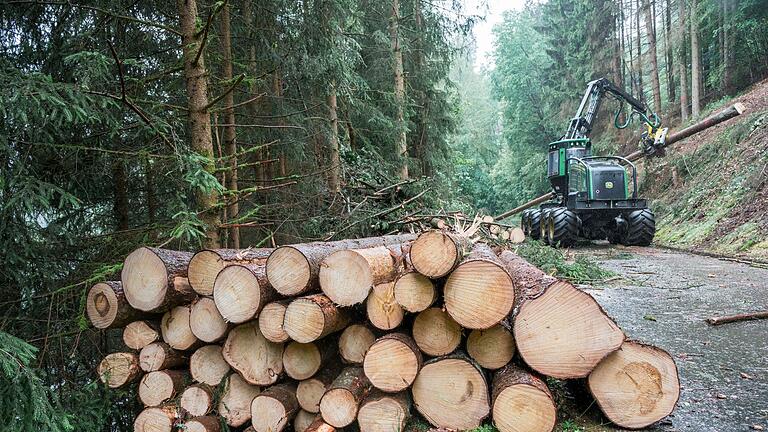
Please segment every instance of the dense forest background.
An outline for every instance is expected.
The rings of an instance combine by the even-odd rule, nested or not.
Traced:
[[[83,316],[84,291],[91,283],[118,275],[122,258],[140,243],[187,249],[203,246],[246,247],[397,231],[414,219],[447,210],[496,214],[547,190],[542,164],[546,143],[559,137],[589,80],[605,75],[645,101],[672,126],[692,121],[712,106],[768,76],[768,0],[553,0],[528,3],[522,10],[507,13],[497,28],[493,70],[474,70],[472,28],[484,15],[483,8],[471,11],[459,0],[387,0],[135,1],[74,2],[10,0],[0,4],[0,423],[3,430],[130,430],[137,398],[129,393],[107,392],[94,381],[94,364],[119,342],[119,335],[91,330]],[[595,131],[599,150],[612,151],[634,147],[632,133],[603,127]],[[615,103],[604,104],[603,125],[611,124]]]

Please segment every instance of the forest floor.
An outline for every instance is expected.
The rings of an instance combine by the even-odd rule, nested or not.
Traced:
[[[631,338],[655,344],[667,350],[674,357],[680,372],[682,390],[678,405],[672,416],[649,429],[657,432],[682,431],[710,432],[764,430],[754,425],[768,429],[768,320],[734,323],[713,327],[704,322],[708,317],[763,310],[768,306],[768,290],[764,289],[768,276],[768,268],[756,267],[743,263],[658,248],[619,247],[600,243],[574,249],[574,255],[587,255],[603,267],[616,273],[618,277],[605,284],[587,285],[581,287],[594,296]],[[594,407],[581,407],[568,401],[568,392],[560,395],[571,417],[562,419],[558,431],[615,431]]]

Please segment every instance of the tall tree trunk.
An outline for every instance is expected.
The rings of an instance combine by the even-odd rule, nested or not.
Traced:
[[[234,106],[234,90],[227,93],[224,98],[224,155],[228,158],[229,168],[226,178],[226,188],[233,193],[238,190],[238,166],[237,153],[236,130],[235,126],[236,122]],[[221,33],[223,80],[229,86],[233,76],[229,6],[227,3],[221,12]],[[227,214],[229,219],[237,218],[239,214],[238,194],[233,194],[227,207]],[[237,225],[229,228],[230,248],[240,249],[240,233]]]
[[[678,37],[677,45],[678,63],[678,74],[680,82],[680,95],[681,117],[682,122],[686,122],[689,116],[688,105],[688,89],[686,49],[686,17],[685,0],[677,0],[679,8]]]
[[[328,180],[329,189],[331,193],[339,193],[341,189],[340,185],[341,179],[341,167],[338,130],[337,97],[337,93],[335,81],[330,84],[329,93],[327,97],[327,101],[330,127],[329,148],[330,154],[330,168]]]
[[[419,103],[420,107],[419,124],[416,140],[416,147],[415,151],[418,156],[421,167],[421,174],[425,176],[432,176],[432,169],[428,149],[428,139],[427,128],[429,112],[429,99],[427,90],[423,85],[419,92]],[[417,33],[415,59],[415,74],[423,84],[425,82],[423,69],[424,65],[424,43],[423,39],[424,29],[423,16],[420,1],[417,0],[414,5],[415,24]]]
[[[115,157],[112,161],[112,170],[114,186],[114,197],[113,212],[117,225],[118,230],[122,231],[129,229],[129,208],[127,188],[127,183],[125,167],[123,162],[119,157]]]
[[[733,83],[733,39],[732,14],[734,6],[733,0],[723,0],[722,27],[722,50],[723,54],[722,58],[723,64],[723,92],[727,94],[732,91]]]
[[[399,178],[404,179],[409,179],[408,166],[408,155],[407,140],[405,118],[405,87],[402,49],[399,36],[399,0],[391,0],[391,6],[392,10],[389,25],[389,29],[391,40],[391,47],[393,59],[394,85],[396,112],[396,127],[398,133],[396,143],[398,162],[400,165]]]
[[[666,0],[665,13],[665,24],[664,28],[665,32],[665,53],[667,88],[668,95],[669,111],[672,111],[672,107],[676,99],[676,95],[674,75],[674,68],[673,49],[671,25],[672,25],[671,14],[672,0]]]
[[[700,52],[698,32],[698,9],[697,0],[692,0],[691,9],[691,61],[691,113],[692,117],[697,118],[700,114],[701,92],[701,82],[702,84]]]
[[[655,19],[651,6],[650,0],[643,0],[643,4],[646,28],[646,33],[649,45],[649,50],[648,54],[650,58],[651,70],[651,78],[654,106],[655,112],[661,112],[661,97],[660,82],[658,70],[658,62],[656,40],[656,34],[654,25]]]
[[[612,41],[613,45],[612,68],[613,81],[618,87],[624,89],[621,62],[622,61],[621,40],[621,34],[619,18],[618,14],[613,13],[613,35]]]
[[[202,168],[214,176],[215,168],[211,130],[211,123],[208,110],[207,81],[207,73],[202,52],[203,42],[202,35],[198,33],[196,28],[197,12],[196,0],[177,0],[180,18],[186,87],[188,99],[188,125],[191,141],[191,149],[208,160]],[[217,207],[218,195],[216,191],[205,191],[197,189],[195,193],[198,208],[201,212],[201,220],[206,224],[206,239],[203,243],[205,247],[214,248],[219,247],[220,241],[218,231],[220,223]]]
[[[637,90],[637,98],[642,101],[645,101],[645,98],[643,82],[642,53],[640,21],[640,15],[641,7],[640,0],[636,0],[636,13],[635,17],[636,37],[637,63],[636,61]]]
[[[253,11],[254,1],[245,0],[243,10],[243,17],[248,30],[246,34],[249,41],[249,52],[248,69],[251,76],[255,78],[259,76],[259,71],[256,52],[257,53],[255,37],[252,32],[254,27],[261,28],[265,24],[258,20],[254,24]],[[257,149],[249,159],[254,164],[254,168],[257,186],[264,186],[267,180],[266,171],[267,168],[265,164],[260,162],[265,160],[263,149]],[[265,102],[265,96],[258,97],[260,88],[257,84],[253,84],[249,92],[250,96],[253,100],[248,106],[250,115],[255,119],[262,112],[262,108]]]

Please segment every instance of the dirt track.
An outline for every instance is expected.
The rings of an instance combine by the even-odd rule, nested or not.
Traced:
[[[606,268],[618,273],[622,279],[584,289],[591,293],[617,321],[631,338],[651,342],[669,351],[675,358],[680,371],[682,388],[680,401],[673,416],[649,430],[710,432],[768,430],[768,320],[734,323],[711,328],[704,320],[712,316],[768,309],[768,269],[758,268],[745,264],[654,248],[617,248],[606,245],[595,245],[578,249],[578,254],[588,254]],[[591,423],[589,430],[616,430]]]

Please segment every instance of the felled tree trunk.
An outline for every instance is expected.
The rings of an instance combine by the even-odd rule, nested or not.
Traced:
[[[96,284],[89,289],[86,300],[86,313],[93,326],[99,329],[104,329],[121,327],[133,321],[147,318],[150,314],[134,309],[128,302],[122,288],[122,283],[118,281],[109,281]]]
[[[277,293],[267,281],[264,266],[255,264],[235,264],[227,267],[220,271],[214,284],[214,291],[213,295],[217,308],[226,321],[236,323],[242,323],[254,318],[264,306],[278,297]]]
[[[228,425],[234,427],[240,427],[251,419],[251,402],[260,392],[259,387],[249,384],[237,373],[232,373],[228,378],[218,405],[218,412]]]
[[[557,410],[554,400],[544,381],[532,374],[514,365],[509,365],[495,373],[492,385],[492,412],[494,424],[501,432],[551,432],[555,426]]]
[[[343,362],[350,364],[362,364],[364,359],[365,354],[374,342],[376,338],[374,334],[369,328],[364,325],[358,324],[353,324],[346,328],[342,333],[339,339],[339,353]]]
[[[200,345],[200,342],[192,332],[190,324],[191,307],[188,305],[183,306],[178,306],[165,313],[161,321],[161,332],[163,340],[171,347],[178,350],[185,350],[192,349]]]
[[[394,294],[394,283],[388,282],[373,287],[366,300],[366,310],[369,322],[375,327],[382,330],[392,330],[402,323],[404,316],[404,312],[400,305],[395,301]]]
[[[256,432],[281,432],[296,414],[299,410],[299,406],[296,397],[296,389],[295,385],[289,384],[279,384],[266,389],[253,399],[251,406],[251,413],[258,413],[258,415],[252,417],[251,422],[253,427]]]
[[[337,344],[331,341],[324,341],[321,343],[304,343],[293,342],[287,345],[283,353],[283,364],[286,374],[290,377],[296,380],[303,380],[311,377],[317,373],[323,365],[328,363],[337,353]]]
[[[353,423],[356,418],[360,404],[364,400],[371,388],[371,384],[362,368],[356,367],[348,367],[342,371],[340,375],[336,378],[323,396],[320,403],[320,412],[324,421],[330,425],[339,428],[347,426]]]
[[[165,370],[147,373],[142,379],[139,386],[139,398],[145,406],[157,406],[173,398],[183,390],[188,379],[185,373],[181,371],[171,370]]]
[[[259,314],[258,320],[259,326],[265,338],[271,342],[280,343],[290,340],[289,336],[284,329],[284,317],[290,300],[284,300],[266,304]]]
[[[127,325],[123,331],[123,340],[126,346],[135,350],[140,350],[150,343],[160,340],[161,336],[159,326],[155,322],[141,320],[143,321],[135,321]]]
[[[380,432],[405,431],[405,426],[411,415],[411,403],[410,398],[407,392],[403,392],[394,394],[387,394],[377,391],[373,391],[365,400],[361,405],[359,410],[357,419],[361,432]]]
[[[188,364],[188,358],[181,352],[175,350],[165,343],[161,342],[155,342],[148,345],[142,349],[139,355],[139,363],[142,370],[146,372],[158,371],[164,369],[171,369]]]
[[[223,357],[231,367],[241,374],[245,380],[252,384],[264,386],[274,384],[283,370],[282,356],[283,350],[283,344],[274,343],[265,339],[255,322],[250,322],[236,327],[230,331],[222,350]]]
[[[338,368],[332,367],[323,369],[315,375],[300,382],[297,387],[297,399],[302,409],[308,412],[317,414],[321,411],[319,405],[322,397],[339,373]]]
[[[349,313],[345,310],[337,308],[329,298],[321,294],[298,298],[292,301],[286,309],[283,326],[285,331],[291,339],[303,343],[309,343],[341,330],[346,327],[350,319]]]
[[[446,276],[460,264],[464,257],[472,251],[472,242],[468,237],[444,231],[432,230],[423,233],[414,241],[410,250],[410,261],[417,272],[434,279]]]
[[[269,248],[249,248],[247,249],[204,249],[194,254],[189,263],[188,270],[188,275],[189,283],[193,290],[199,294],[205,296],[209,296],[213,294],[215,278],[221,270],[227,266],[234,264],[249,264],[264,265],[269,255],[273,249]]]
[[[425,276],[415,271],[411,271],[403,274],[396,280],[394,287],[394,293],[395,301],[406,311],[413,313],[421,312],[433,304],[437,298],[437,292],[433,282]]]
[[[122,287],[126,298],[133,308],[147,312],[162,312],[178,305],[191,302],[194,298],[195,294],[187,282],[187,267],[191,257],[191,253],[157,248],[143,247],[134,251],[125,259],[121,275]]]
[[[205,384],[195,384],[188,387],[183,391],[179,400],[179,406],[193,417],[206,416],[213,408],[214,398],[214,393],[212,388]]]
[[[165,406],[163,407],[153,407],[145,408],[136,418],[134,422],[134,432],[172,432],[177,422],[179,415],[177,408],[173,406]]]
[[[495,370],[503,367],[511,360],[515,352],[515,346],[514,339],[511,332],[501,325],[497,325],[485,330],[473,330],[468,337],[466,342],[467,352],[480,366],[486,369]]]
[[[106,384],[111,388],[118,388],[135,381],[140,377],[142,373],[140,368],[138,355],[134,353],[119,352],[107,355],[99,364],[97,370],[100,380]]]
[[[200,348],[195,351],[190,358],[190,373],[193,380],[202,383],[212,386],[218,386],[231,369],[229,365],[223,357],[221,345],[208,345]]]
[[[404,333],[390,333],[376,340],[367,352],[363,363],[365,374],[373,386],[385,392],[397,392],[407,389],[416,379],[422,364],[422,356],[414,340]]]
[[[215,342],[225,337],[231,325],[225,321],[218,309],[213,299],[208,297],[200,297],[192,304],[190,314],[190,329],[195,336],[202,341],[208,343]]]
[[[413,337],[420,350],[430,356],[440,356],[449,354],[455,350],[460,344],[462,335],[462,328],[450,315],[439,308],[433,307],[422,311],[416,318],[413,323],[412,331]]]

